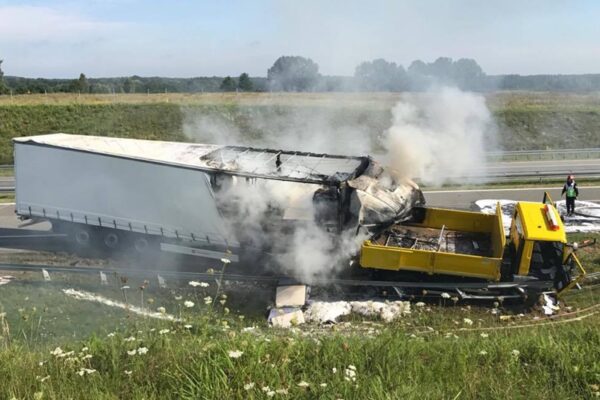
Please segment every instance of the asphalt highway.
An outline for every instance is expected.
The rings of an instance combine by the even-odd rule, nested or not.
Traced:
[[[470,208],[474,201],[484,199],[499,199],[529,201],[542,201],[544,193],[546,190],[553,200],[560,200],[562,188],[559,184],[555,186],[508,188],[480,189],[457,189],[424,191],[427,204],[431,206],[443,207]],[[600,202],[600,186],[579,186],[579,195],[578,200],[596,202]]]

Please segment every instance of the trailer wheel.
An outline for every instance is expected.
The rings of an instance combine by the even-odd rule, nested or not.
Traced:
[[[145,253],[148,249],[149,245],[148,241],[144,238],[137,238],[134,242],[134,247],[137,252],[141,254]]]
[[[108,249],[114,249],[118,246],[119,242],[119,237],[116,233],[110,232],[105,235],[104,239],[104,243]]]
[[[81,246],[88,246],[90,242],[90,235],[88,231],[84,229],[80,229],[76,231],[74,236],[75,240],[76,243]]]

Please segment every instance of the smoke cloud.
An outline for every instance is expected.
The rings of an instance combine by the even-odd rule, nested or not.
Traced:
[[[320,107],[295,106],[291,107],[280,107],[267,104],[218,113],[214,110],[199,115],[192,109],[185,110],[184,134],[200,142],[353,155],[365,155],[374,153],[403,178],[418,178],[425,184],[438,184],[482,175],[482,169],[485,164],[485,150],[493,138],[494,126],[492,116],[482,96],[446,87],[428,93],[404,94],[391,110],[392,124],[373,132],[377,124],[365,117],[375,109],[360,109],[350,110],[319,103]],[[272,259],[277,268],[306,283],[331,276],[348,266],[349,257],[357,253],[365,237],[357,236],[355,230],[332,235],[316,223],[312,196],[318,186],[295,183],[263,180],[249,180],[234,177],[217,193],[218,201],[226,204],[226,208],[236,210],[237,217],[230,221],[230,229],[240,240],[257,249],[266,247],[274,255]],[[273,226],[273,220],[281,221],[281,227]],[[293,228],[287,229],[289,221]]]
[[[405,94],[392,110],[392,125],[384,134],[383,143],[388,152],[388,160],[393,169],[407,178],[418,178],[423,184],[434,185],[465,180],[472,180],[485,174],[485,151],[493,146],[495,127],[491,113],[487,107],[483,96],[448,87],[444,87],[423,95]]]

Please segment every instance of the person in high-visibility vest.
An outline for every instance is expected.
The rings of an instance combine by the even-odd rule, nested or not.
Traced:
[[[575,208],[575,200],[579,194],[576,182],[573,175],[569,175],[565,184],[563,187],[561,195],[566,193],[566,201],[567,215],[570,216],[574,214]]]

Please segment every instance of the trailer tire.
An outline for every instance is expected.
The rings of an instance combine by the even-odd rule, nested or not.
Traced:
[[[117,234],[113,232],[109,232],[104,236],[104,240],[103,240],[106,247],[110,249],[114,249],[118,246],[120,242],[120,238]]]
[[[86,229],[82,228],[75,231],[74,236],[75,242],[80,246],[81,246],[85,247],[89,245],[91,240],[90,234]]]
[[[146,253],[147,249],[148,251],[149,245],[148,240],[142,237],[135,239],[134,243],[134,247],[137,253],[142,254]]]

